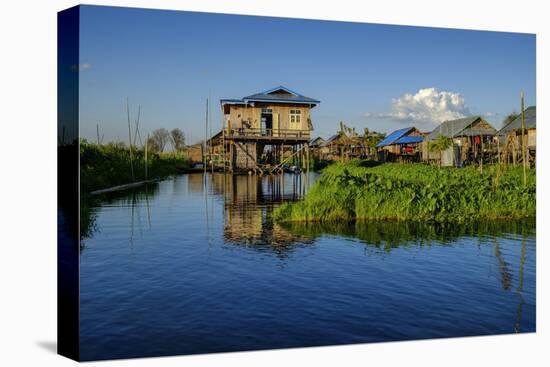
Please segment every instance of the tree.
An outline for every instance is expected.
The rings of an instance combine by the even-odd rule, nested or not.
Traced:
[[[366,149],[367,154],[372,154],[372,152],[376,153],[376,145],[385,138],[386,134],[384,133],[379,133],[375,131],[369,131],[368,128],[365,128],[365,133],[363,137],[365,149]]]
[[[182,130],[175,128],[170,131],[170,141],[174,151],[178,152],[183,150],[185,146],[185,136]]]
[[[157,147],[159,152],[163,152],[165,148],[166,145],[170,139],[170,133],[164,128],[160,128],[155,130],[152,132],[152,137],[151,137],[155,143],[156,147]]]
[[[429,142],[429,149],[432,151],[441,153],[440,154],[439,168],[442,164],[442,158],[443,152],[450,148],[453,144],[453,143],[452,139],[441,134],[439,134],[437,138],[434,140]]]
[[[513,111],[510,113],[503,119],[502,124],[503,127],[507,125],[515,119],[521,115],[515,111]]]
[[[153,136],[152,136],[147,139],[147,148],[149,152],[151,152],[158,153],[160,150],[156,140],[155,140]]]

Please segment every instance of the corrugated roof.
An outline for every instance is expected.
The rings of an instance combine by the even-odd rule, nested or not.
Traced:
[[[243,100],[235,99],[222,99],[220,100],[221,104],[244,104],[245,102]]]
[[[325,143],[325,140],[321,137],[317,137],[313,139],[310,142],[311,145],[321,145]]]
[[[393,144],[408,144],[419,143],[423,141],[425,137],[421,136],[404,136],[400,138]]]
[[[439,135],[443,135],[452,138],[458,136],[466,136],[489,135],[493,135],[497,131],[493,128],[488,129],[478,128],[474,128],[466,129],[471,125],[479,119],[481,119],[481,116],[471,116],[467,117],[454,120],[449,120],[442,123],[437,127],[427,136],[425,140],[435,140]]]
[[[291,103],[315,105],[320,103],[320,101],[303,95],[293,91],[283,86],[279,86],[266,91],[250,95],[245,97],[241,100],[229,99],[221,99],[221,104],[247,103],[252,102],[263,102],[286,103]]]
[[[330,137],[325,141],[324,145],[328,145],[341,136],[339,135],[341,134],[335,134]]]
[[[406,127],[408,128],[404,128],[397,130],[396,130],[391,133],[383,140],[376,145],[376,147],[381,147],[390,145],[395,144],[396,141],[408,133],[412,130],[416,128],[413,127]]]
[[[257,101],[261,102],[265,101],[278,102],[304,103],[311,104],[316,104],[320,103],[319,101],[309,97],[304,96],[287,88],[283,86],[280,86],[266,91],[247,96],[242,99],[245,101]]]
[[[536,128],[536,106],[531,106],[524,110],[524,124],[526,129]],[[521,129],[522,125],[522,118],[520,113],[518,117],[505,126],[500,130],[496,134],[500,136],[505,135],[514,130]]]

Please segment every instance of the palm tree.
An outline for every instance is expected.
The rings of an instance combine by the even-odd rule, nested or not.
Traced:
[[[441,167],[442,163],[442,158],[443,152],[450,148],[453,144],[453,140],[450,138],[441,134],[439,134],[437,138],[434,140],[429,142],[429,147],[430,151],[439,152],[440,156],[439,167]]]

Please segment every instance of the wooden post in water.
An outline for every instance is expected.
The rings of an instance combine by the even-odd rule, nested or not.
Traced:
[[[145,174],[145,180],[148,180],[148,148],[149,134],[147,134],[147,138],[145,142],[144,150]]]
[[[207,164],[207,154],[208,134],[208,114],[209,102],[207,97],[206,102],[206,113],[205,132],[205,140],[203,146],[204,146],[203,155],[204,177],[205,176],[206,178]]]
[[[132,144],[131,127],[130,123],[129,106],[128,96],[127,99],[127,111],[128,123],[129,143],[129,151],[130,161],[131,173],[132,181],[135,181],[134,171],[133,167],[133,163]]]
[[[526,152],[525,145],[525,129],[524,108],[524,94],[522,91],[521,96],[521,103],[522,133],[521,135],[522,139],[521,143],[522,147],[523,172],[523,182],[525,186],[526,184],[526,180],[527,180],[526,176],[527,162]]]

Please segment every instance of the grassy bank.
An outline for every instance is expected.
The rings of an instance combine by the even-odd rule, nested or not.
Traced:
[[[133,157],[134,178],[132,178],[132,174],[130,162],[130,153],[128,148],[110,144],[106,145],[91,144],[86,142],[81,142],[80,147],[80,178],[81,192],[85,194],[95,190],[103,189],[136,181],[145,180],[145,170],[144,151],[141,149],[132,149]],[[181,155],[174,155],[174,153],[156,153],[148,152],[148,179],[161,178],[184,171],[189,169],[189,161]]]
[[[450,168],[440,168],[419,164],[386,164],[375,166],[367,161],[351,161],[330,166],[325,169],[321,177],[310,190],[303,201],[283,204],[274,213],[274,220],[280,222],[304,221],[309,222],[320,222],[362,220],[399,220],[444,222],[451,221],[462,222],[473,219],[508,219],[534,216],[536,208],[535,181],[535,170],[528,170],[527,185],[523,185],[522,167],[510,167],[506,169],[495,166],[484,167],[483,174],[473,167],[460,169]]]

